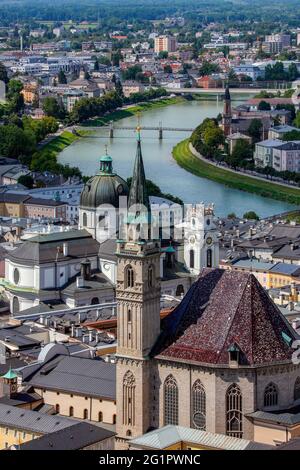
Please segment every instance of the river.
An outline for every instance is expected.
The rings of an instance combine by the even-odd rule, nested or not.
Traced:
[[[190,134],[183,132],[165,132],[163,140],[159,141],[157,131],[142,131],[142,146],[146,176],[157,184],[163,192],[173,194],[181,198],[186,203],[207,202],[214,202],[217,216],[224,216],[231,212],[235,212],[239,217],[249,210],[253,210],[261,217],[271,215],[295,208],[296,207],[287,203],[257,196],[249,193],[229,188],[220,184],[194,175],[179,167],[173,159],[171,153],[175,144],[187,137]],[[134,162],[136,145],[135,132],[130,130],[116,131],[114,139],[108,139],[108,131],[100,128],[94,135],[80,139],[67,148],[60,154],[59,162],[73,166],[78,166],[84,175],[93,175],[98,171],[100,157],[105,151],[105,144],[108,144],[108,152],[113,157],[114,171],[124,178],[131,176]],[[205,117],[215,117],[222,111],[223,103],[216,100],[201,100],[197,101],[183,102],[177,104],[145,111],[141,117],[141,126],[158,126],[160,120],[165,127],[193,128],[200,124]],[[129,117],[117,122],[117,127],[136,126],[137,122],[136,117]],[[242,100],[236,97],[233,105],[241,104]]]

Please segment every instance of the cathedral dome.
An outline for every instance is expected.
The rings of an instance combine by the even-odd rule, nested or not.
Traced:
[[[128,196],[129,190],[126,181],[113,172],[112,163],[112,158],[108,155],[104,155],[100,160],[100,172],[96,175],[89,179],[85,185],[80,198],[80,207],[83,209],[95,209],[101,205],[106,204],[110,204],[118,209],[119,205],[119,196]]]

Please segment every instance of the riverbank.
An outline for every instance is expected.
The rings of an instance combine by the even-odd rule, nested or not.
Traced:
[[[92,131],[84,130],[78,131],[76,135],[69,131],[64,130],[60,135],[50,140],[44,145],[37,150],[32,157],[30,166],[32,170],[48,171],[53,172],[58,174],[60,173],[68,175],[69,173],[72,174],[72,170],[70,166],[62,165],[58,164],[57,157],[63,150],[76,141],[81,138],[92,133]],[[75,169],[74,174],[80,175],[79,169]]]
[[[300,204],[300,190],[296,188],[292,188],[266,181],[264,181],[240,174],[232,172],[223,168],[220,168],[207,161],[202,160],[193,155],[189,147],[189,139],[186,139],[175,146],[172,151],[173,157],[179,166],[199,177],[203,177],[232,188],[237,189],[265,197],[298,205]]]
[[[160,99],[156,101],[151,101],[134,105],[128,106],[110,113],[105,116],[93,119],[81,124],[81,126],[92,127],[98,126],[100,127],[107,124],[111,121],[116,121],[133,116],[146,111],[157,109],[176,104],[186,101],[183,97],[171,97],[167,98]]]

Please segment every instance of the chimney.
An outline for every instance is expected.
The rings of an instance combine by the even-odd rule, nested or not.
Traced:
[[[75,330],[75,336],[76,338],[80,338],[82,335],[82,331],[81,327],[77,327]]]
[[[71,337],[75,337],[76,335],[76,328],[74,324],[72,324],[71,327]]]
[[[294,310],[294,302],[289,302],[288,306],[288,310],[290,311]]]
[[[77,288],[81,288],[84,287],[84,278],[81,276],[77,276],[76,279],[76,286]]]
[[[93,340],[93,330],[89,330],[89,342],[92,342]]]
[[[89,259],[87,259],[81,263],[81,276],[82,276],[84,280],[89,280],[91,276],[91,263]]]
[[[68,244],[69,243],[65,242],[63,244],[63,254],[66,258],[68,255]]]
[[[297,300],[298,295],[296,294],[298,294],[296,286],[296,284],[297,283],[293,282],[291,284],[291,300],[295,302],[297,302],[298,298]]]

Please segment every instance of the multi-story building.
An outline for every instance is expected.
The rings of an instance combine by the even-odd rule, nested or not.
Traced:
[[[256,166],[262,167],[271,166],[277,171],[281,171],[300,172],[300,141],[290,141],[286,142],[276,139],[268,139],[268,140],[260,142],[256,144],[254,158]]]
[[[175,37],[164,35],[156,37],[155,36],[154,43],[154,49],[155,53],[159,54],[161,52],[167,52],[171,53],[176,51],[177,49],[177,42]]]
[[[122,84],[123,92],[125,97],[129,97],[133,94],[136,93],[140,93],[144,91],[145,89],[145,88],[141,83],[134,81],[127,80]]]
[[[290,46],[291,38],[291,36],[287,34],[278,34],[266,35],[265,40],[262,45],[262,48],[265,52],[270,53],[278,53],[287,48]]]

